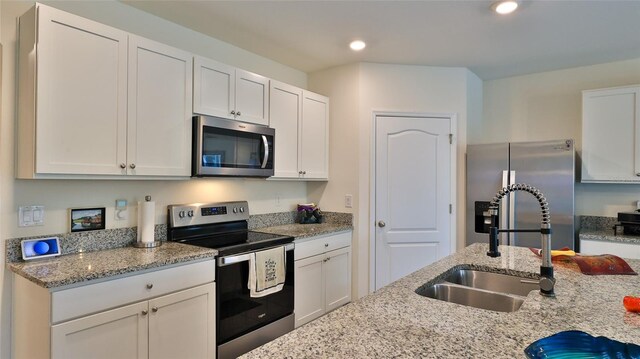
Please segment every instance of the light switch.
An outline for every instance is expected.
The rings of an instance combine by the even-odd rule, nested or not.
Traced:
[[[19,224],[18,222],[19,227],[40,226],[44,225],[44,206],[36,205],[34,206],[20,206],[18,216]]]

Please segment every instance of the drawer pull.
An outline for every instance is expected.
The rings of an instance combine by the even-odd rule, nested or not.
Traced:
[[[328,243],[325,243],[324,247],[325,246],[326,249],[329,245]]]
[[[152,312],[154,312],[154,313],[158,311],[158,307],[152,307]]]
[[[147,290],[148,289],[152,289],[153,288],[153,284],[149,283],[146,285]]]
[[[145,316],[149,313],[148,312],[147,310],[142,310],[142,312],[141,312],[143,316]]]

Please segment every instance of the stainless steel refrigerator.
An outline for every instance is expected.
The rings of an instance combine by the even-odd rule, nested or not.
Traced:
[[[466,244],[479,243],[489,243],[488,225],[484,219],[483,213],[498,190],[512,183],[526,183],[538,188],[545,196],[549,204],[552,230],[551,243],[553,249],[565,247],[576,249],[575,215],[574,210],[575,158],[574,140],[567,139],[553,141],[468,145],[467,150],[466,192],[467,200],[466,213],[467,217]],[[500,229],[540,229],[541,215],[539,202],[529,193],[517,191],[509,194],[502,199],[499,212]],[[541,244],[540,233],[500,233],[500,244],[540,248]]]

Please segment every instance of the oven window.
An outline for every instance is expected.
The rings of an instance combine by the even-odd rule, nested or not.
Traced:
[[[216,328],[217,334],[217,345],[222,344],[284,317],[293,313],[294,305],[294,262],[293,251],[287,251],[286,256],[286,278],[284,287],[281,291],[264,297],[256,298],[250,298],[248,285],[248,276],[249,266],[248,261],[241,262],[222,267],[217,267],[216,279],[217,293],[217,324]]]
[[[203,129],[202,167],[209,167],[238,168],[261,168],[263,157],[264,159],[264,146],[262,136],[257,134],[205,126]]]

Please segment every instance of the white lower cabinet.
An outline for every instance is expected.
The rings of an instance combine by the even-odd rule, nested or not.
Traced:
[[[613,254],[622,258],[635,259],[640,259],[640,244],[634,243],[612,242],[587,240],[580,240],[580,253],[588,255]]]
[[[313,237],[296,244],[295,261],[295,326],[297,327],[315,319],[351,301],[351,231],[330,235]]]
[[[52,292],[16,275],[14,279],[13,358],[154,358],[215,358],[215,287],[214,278],[215,262],[205,261],[133,276]],[[82,305],[98,301],[99,305]]]
[[[142,302],[103,312],[67,322],[51,326],[52,346],[51,358],[148,358],[148,326],[147,315],[141,314],[148,310],[148,302]]]

